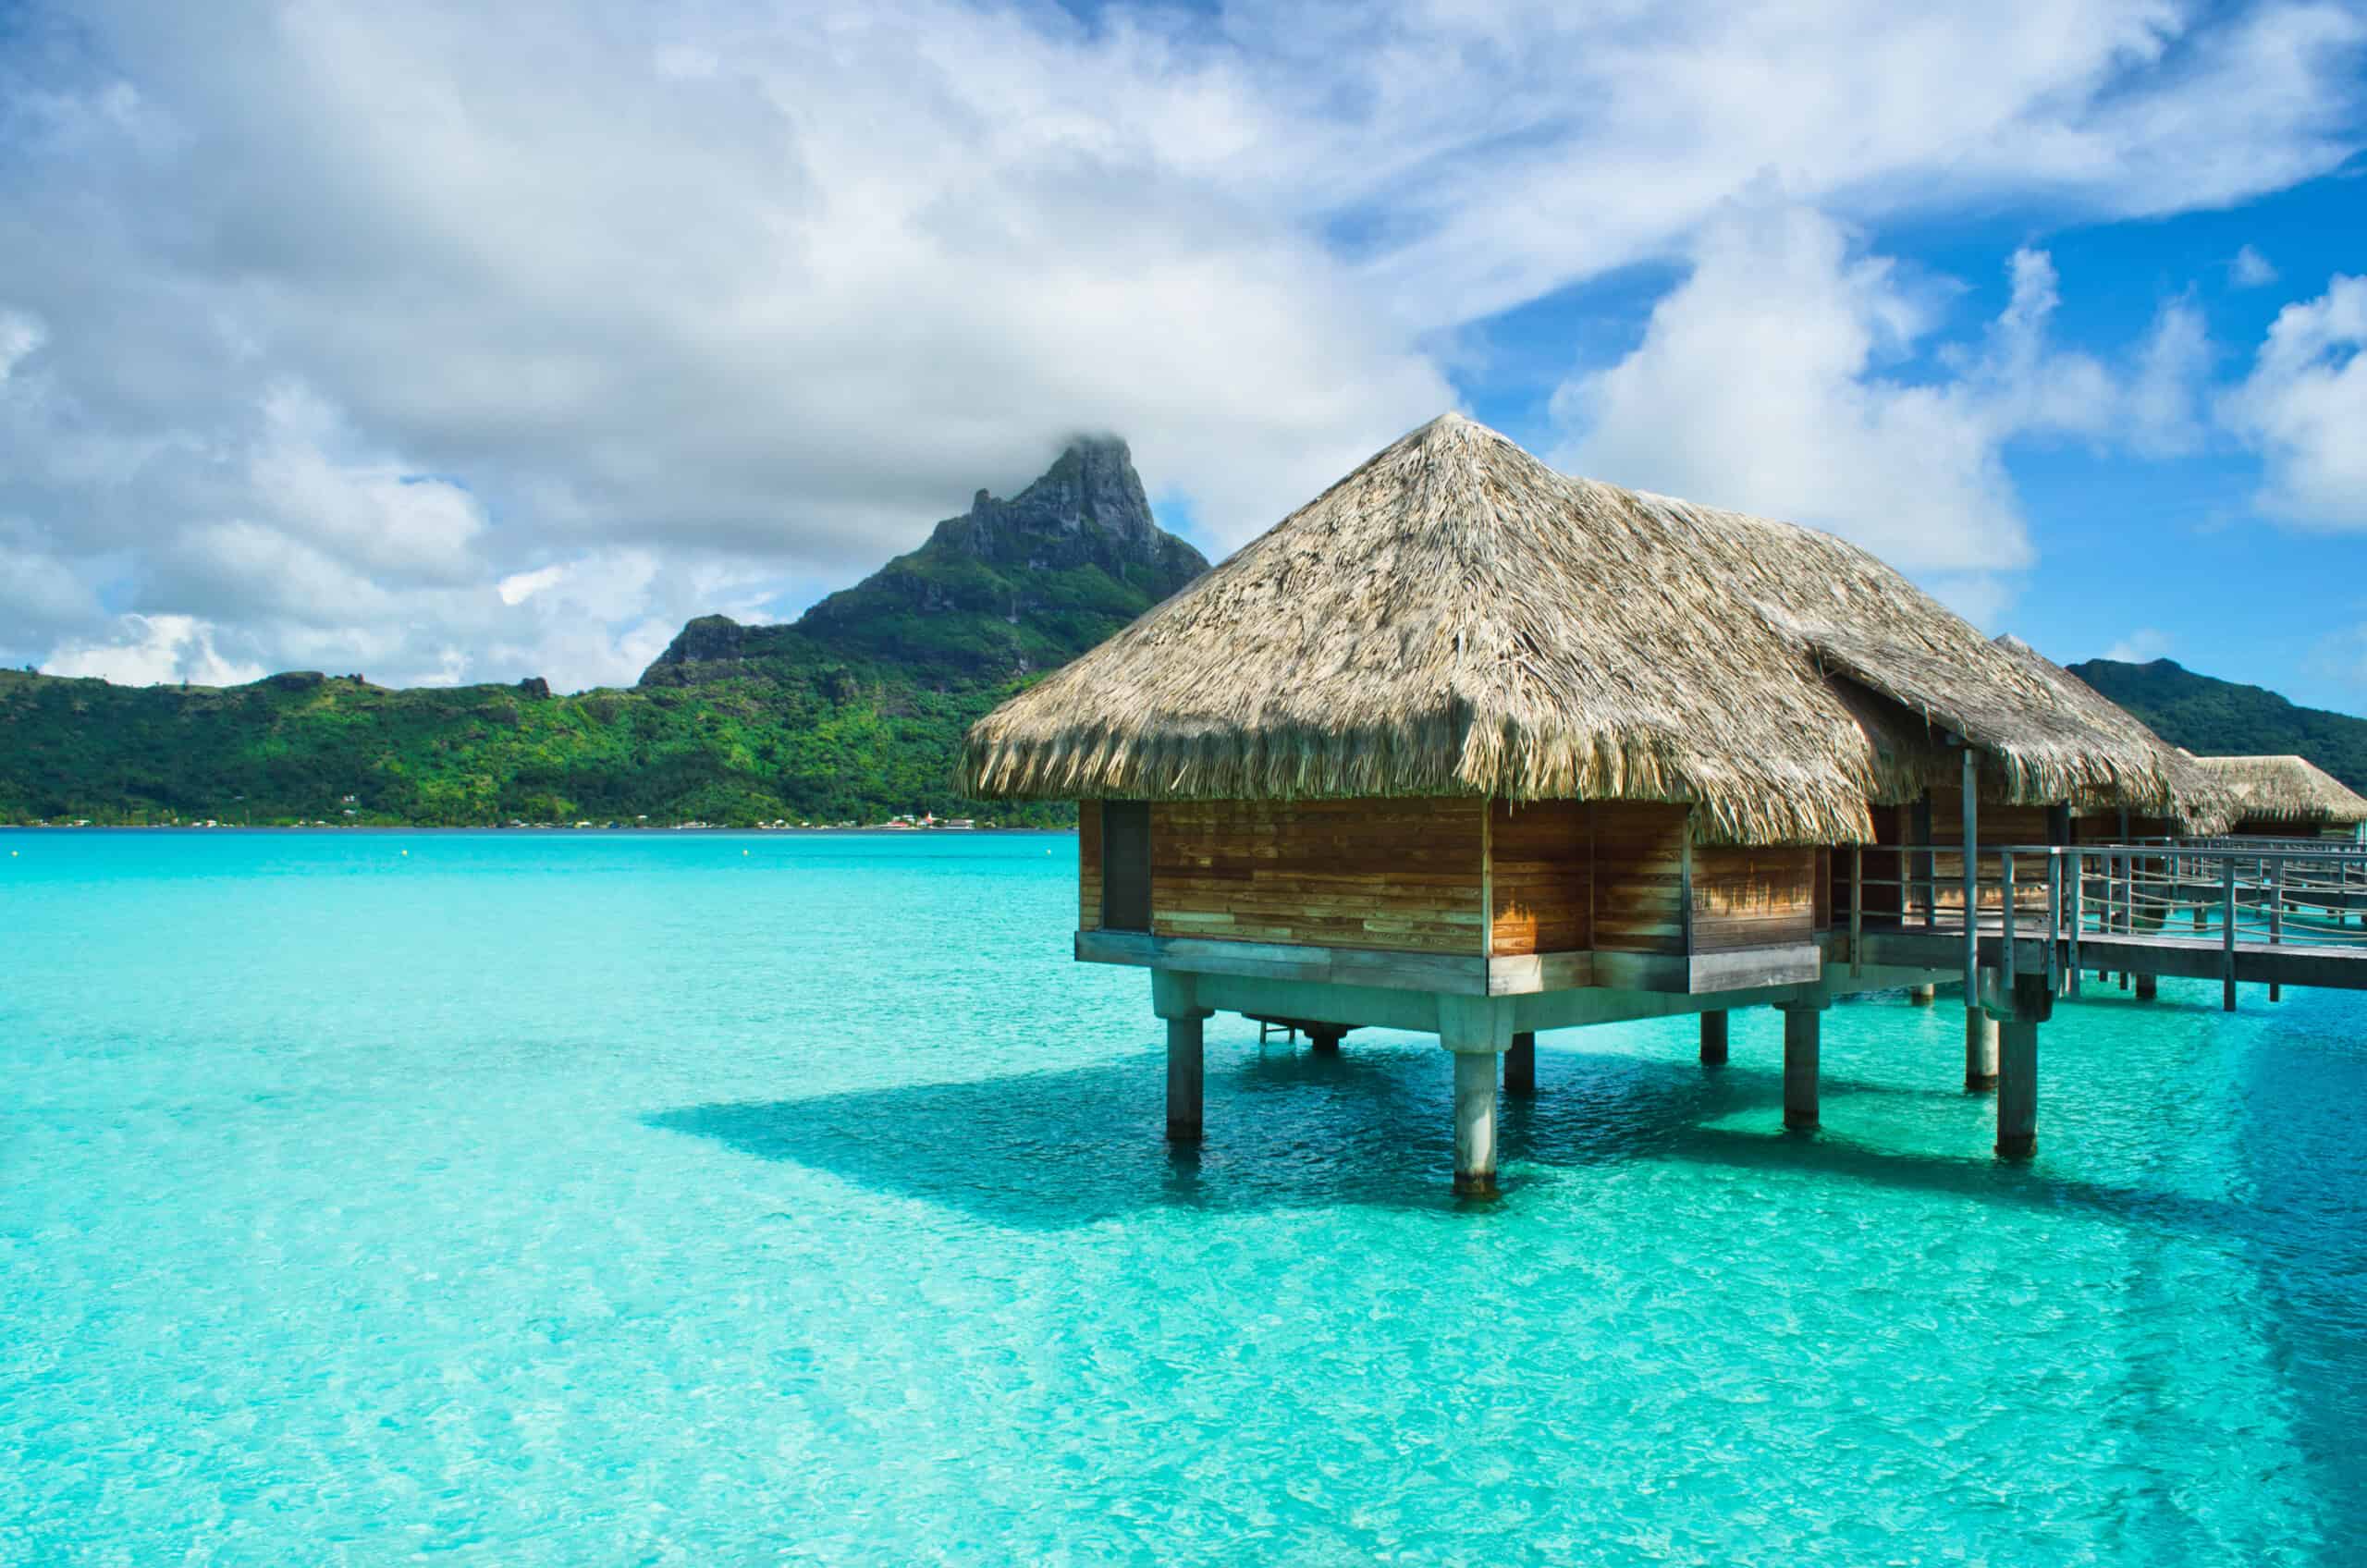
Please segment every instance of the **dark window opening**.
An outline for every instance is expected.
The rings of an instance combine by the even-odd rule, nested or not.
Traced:
[[[1102,925],[1106,929],[1147,932],[1151,925],[1149,824],[1147,802],[1104,801],[1102,804],[1103,896]]]

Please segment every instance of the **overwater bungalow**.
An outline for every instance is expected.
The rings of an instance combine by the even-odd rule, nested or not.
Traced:
[[[1994,812],[1983,834],[1991,842],[2121,843],[2225,833],[2234,819],[2234,798],[2225,784],[2206,771],[2190,753],[2168,744],[2135,717],[2023,642],[2009,635],[1996,639],[1997,644],[2021,661],[2033,675],[2052,686],[2058,699],[2099,731],[2116,735],[2124,744],[2143,750],[2171,787],[2159,807],[2092,801],[2051,813],[2048,831],[2042,836],[2010,838],[2012,832],[2033,825],[2027,812],[2017,820]]]
[[[1817,531],[1562,475],[1495,432],[1452,414],[1407,435],[1159,607],[974,726],[961,763],[965,793],[1079,802],[1078,959],[1146,967],[1167,1035],[1169,1135],[1201,1136],[1201,1021],[1217,1010],[1296,1023],[1324,1046],[1364,1025],[1434,1032],[1453,1058],[1456,1190],[1493,1190],[1500,1057],[1509,1092],[1533,1091],[1536,1030],[1699,1012],[1704,1060],[1723,1060],[1728,1010],[1764,1002],[1784,1011],[1784,1121],[1816,1126],[1819,1018],[1836,994],[1967,976],[1977,952],[1961,861],[1895,847],[2060,841],[2077,811],[2170,821],[2181,813],[2174,753],[2134,719],[2019,645],[1993,642],[1867,552]],[[1994,1083],[2004,1026],[1998,1150],[2026,1155],[2035,1141],[2035,1032],[2053,1006],[2051,982],[2012,969],[1968,998],[1968,1081]],[[1865,918],[1905,918],[1920,885],[1932,905],[1955,900],[1967,960],[1883,965],[1835,942]],[[1869,846],[1888,845],[1894,875],[1870,879]]]
[[[2196,766],[2227,790],[2233,801],[2233,836],[2273,839],[2314,839],[2342,842],[2367,842],[2367,800],[2300,755],[2273,756],[2217,756],[2194,758]]]

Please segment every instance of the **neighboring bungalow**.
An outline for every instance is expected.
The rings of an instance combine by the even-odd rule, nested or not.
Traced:
[[[2193,761],[2207,775],[2227,790],[2234,802],[2233,835],[2278,839],[2313,838],[2342,842],[2367,841],[2367,800],[2300,755],[2200,757]]]
[[[1455,1059],[1455,1186],[1492,1191],[1498,1055],[1515,1093],[1532,1085],[1534,1031],[1699,1011],[1705,1060],[1723,1060],[1725,1009],[1770,1002],[1785,1010],[1785,1122],[1816,1125],[1819,1015],[1837,992],[1927,983],[1966,973],[1827,962],[1825,938],[1850,888],[1846,845],[2048,842],[2070,808],[2167,819],[2181,809],[2171,754],[2149,730],[2024,648],[1995,643],[1866,552],[1822,533],[1560,475],[1495,432],[1450,414],[1405,436],[1166,603],[974,726],[961,765],[965,794],[1080,802],[1079,959],[1147,966],[1168,1035],[1170,1135],[1199,1137],[1201,1020],[1216,1010],[1296,1022],[1321,1037],[1367,1024],[1436,1032]],[[2026,1154],[2034,1141],[2035,1031],[2053,1000],[2027,976],[1978,1000],[2005,1026],[1999,1151]],[[1864,898],[1897,908],[1910,872]]]
[[[2006,836],[2017,824],[1993,820],[1982,824],[1982,837],[1993,842],[2126,843],[2184,836],[2209,836],[2226,832],[2235,816],[2234,796],[2189,753],[2166,742],[2134,716],[2016,637],[2003,636],[1996,643],[2023,662],[2036,675],[2054,685],[2059,699],[2099,731],[2116,735],[2124,743],[2143,749],[2171,786],[2168,802],[2159,809],[2132,808],[2128,803],[2084,805],[2058,816],[2053,832],[2042,839],[2009,839]]]

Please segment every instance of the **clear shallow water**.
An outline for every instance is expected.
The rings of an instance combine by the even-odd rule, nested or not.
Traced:
[[[0,1007],[0,1562],[49,1563],[971,1562],[2300,1563],[2353,1562],[2367,1528],[2367,999],[2307,991],[2225,1018],[2214,986],[2166,982],[2158,1005],[2111,993],[2061,1011],[2042,1036],[2042,1156],[2024,1170],[1990,1160],[1991,1104],[1961,1094],[1961,1012],[1881,998],[1827,1015],[1823,1134],[1783,1135],[1775,1015],[1736,1015],[1732,1067],[1704,1074],[1688,1020],[1545,1035],[1536,1103],[1508,1107],[1503,1200],[1460,1207],[1447,1194],[1449,1062],[1428,1038],[1358,1035],[1338,1061],[1257,1047],[1254,1024],[1211,1022],[1205,1153],[1177,1160],[1161,1147],[1159,1035],[1141,974],[1071,963],[1073,838],[1,834]]]

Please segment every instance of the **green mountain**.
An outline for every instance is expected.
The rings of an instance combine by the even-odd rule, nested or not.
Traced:
[[[516,820],[875,821],[902,811],[1032,822],[1061,821],[1064,807],[964,802],[950,783],[958,740],[970,723],[1004,697],[1110,634],[1208,569],[1198,551],[1159,528],[1123,443],[1101,437],[1073,443],[1047,473],[1008,501],[979,492],[969,513],[938,523],[928,542],[786,625],[743,626],[719,615],[692,620],[632,688],[554,696],[546,683],[398,690],[312,672],[290,672],[236,688],[123,687],[98,680],[0,671],[0,820],[324,820],[459,825]]]
[[[2302,707],[2268,690],[2197,674],[2166,658],[2141,664],[2096,659],[2068,667],[2071,672],[2114,702],[2131,711],[2167,741],[2201,755],[2302,755],[2355,790],[2367,790],[2367,719],[2327,710]]]

